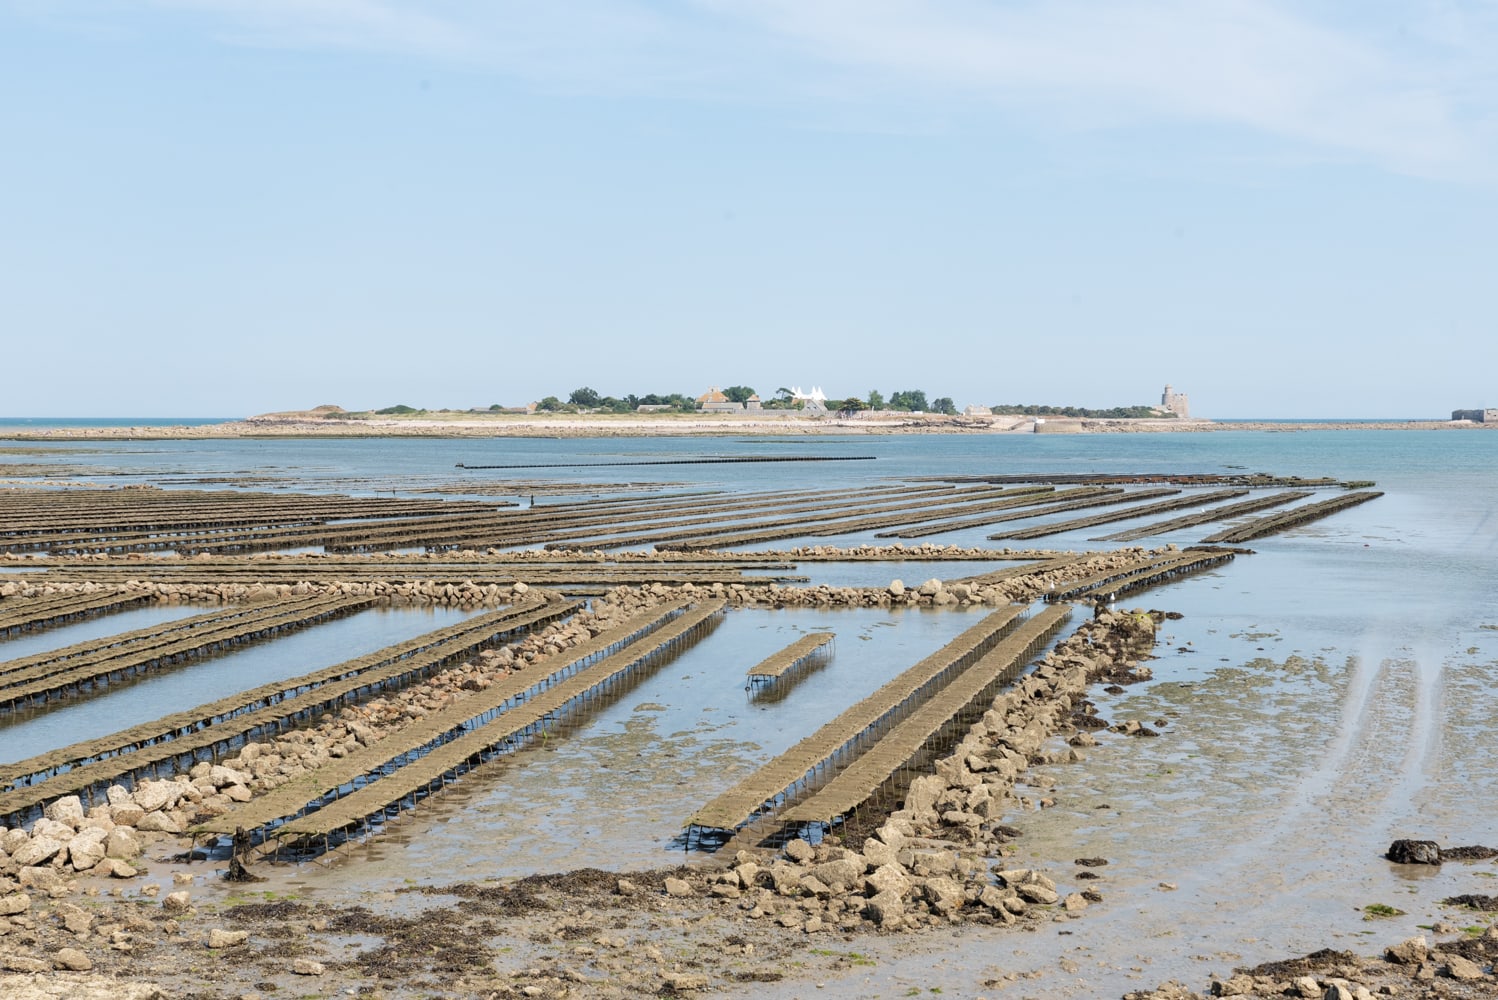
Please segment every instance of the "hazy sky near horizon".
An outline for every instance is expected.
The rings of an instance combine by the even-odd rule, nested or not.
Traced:
[[[966,404],[1015,402],[1107,406],[1157,402],[1166,381],[1190,394],[1195,414],[1220,417],[1425,417],[1498,404],[1498,73],[1498,7],[1487,0],[1113,0],[566,0],[0,0],[0,326],[5,375],[0,416],[240,415],[334,403],[350,408],[513,405],[587,385],[609,395],[705,391],[710,385],[821,386],[833,397],[916,388]]]

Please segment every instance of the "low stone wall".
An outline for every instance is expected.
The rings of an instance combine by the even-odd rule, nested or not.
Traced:
[[[742,851],[728,871],[705,878],[705,892],[739,901],[751,918],[769,918],[786,927],[809,932],[835,929],[850,931],[869,923],[891,931],[972,920],[1013,924],[1055,904],[1072,914],[1102,899],[1095,891],[1064,892],[1046,873],[1027,869],[988,869],[1003,838],[1000,817],[1035,805],[1015,791],[1016,782],[1034,764],[1080,760],[1078,745],[1090,745],[1092,737],[1079,732],[1068,750],[1046,750],[1045,743],[1066,730],[1089,685],[1100,678],[1122,681],[1147,679],[1149,672],[1138,663],[1153,648],[1157,621],[1147,612],[1107,612],[1087,622],[1043,658],[1034,671],[996,697],[980,721],[974,724],[952,753],[936,763],[934,773],[912,781],[902,808],[894,812],[855,850],[831,839],[815,847],[795,839],[773,861]],[[688,884],[675,888],[680,895],[695,890]]]

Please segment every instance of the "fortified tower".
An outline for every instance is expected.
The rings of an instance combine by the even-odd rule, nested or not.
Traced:
[[[1187,394],[1183,392],[1175,392],[1172,386],[1168,384],[1164,387],[1161,399],[1161,407],[1173,413],[1180,418],[1185,419],[1189,418],[1189,403]]]

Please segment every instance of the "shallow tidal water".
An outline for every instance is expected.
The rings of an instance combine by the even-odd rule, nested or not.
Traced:
[[[1014,860],[1043,867],[1068,888],[1096,887],[1106,898],[1082,915],[1027,934],[973,927],[895,938],[829,939],[824,946],[858,951],[874,962],[832,978],[722,988],[721,996],[771,997],[899,995],[1109,997],[1176,977],[1200,990],[1208,974],[1330,947],[1372,952],[1442,918],[1464,920],[1438,900],[1462,892],[1494,892],[1495,863],[1449,863],[1436,870],[1392,866],[1380,856],[1394,838],[1434,839],[1446,846],[1494,842],[1491,804],[1498,781],[1498,626],[1498,435],[1485,432],[1343,432],[825,440],[794,446],[879,455],[834,471],[831,486],[893,477],[994,472],[1252,471],[1376,480],[1385,497],[1329,519],[1250,544],[1256,553],[1121,602],[1182,613],[1163,627],[1152,681],[1094,699],[1106,720],[1138,719],[1161,733],[1141,740],[1105,733],[1083,763],[1037,770],[1056,806],[1005,818],[1023,831]],[[975,619],[930,615],[839,625],[835,658],[771,711],[758,709],[742,692],[742,671],[804,630],[827,627],[810,611],[730,615],[714,634],[558,741],[496,765],[333,865],[287,869],[276,882],[318,899],[356,899],[411,881],[438,883],[595,865],[624,868],[678,863],[680,823],[695,805],[817,724],[811,709],[848,662],[874,663],[887,642],[889,663],[856,676],[874,686],[878,670],[905,668]],[[357,480],[374,470],[415,483],[449,475],[454,462],[567,452],[583,463],[623,452],[650,457],[769,447],[757,442],[553,442],[245,442],[112,443],[92,449],[90,464],[116,463],[125,478],[149,479],[153,470]],[[688,487],[789,488],[808,470],[777,466],[671,467]],[[853,570],[876,584],[942,574],[887,564]],[[1046,547],[1098,547],[1095,530],[1033,542]],[[1076,882],[1074,858],[1107,857],[1098,881]],[[875,543],[871,536],[788,540],[782,545]],[[931,541],[999,547],[975,530]],[[1395,906],[1406,915],[1365,921],[1368,904]],[[822,708],[826,718],[859,695],[850,689]],[[557,478],[599,479],[601,470],[557,471]],[[1190,545],[1198,535],[1184,531],[1163,540]]]

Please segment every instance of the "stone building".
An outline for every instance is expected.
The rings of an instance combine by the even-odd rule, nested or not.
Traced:
[[[1453,411],[1451,419],[1454,421],[1463,420],[1481,423],[1493,423],[1498,424],[1498,409],[1489,408],[1485,409],[1459,410]]]
[[[1172,386],[1168,384],[1164,388],[1161,399],[1161,407],[1173,413],[1178,417],[1184,419],[1189,418],[1189,401],[1186,393],[1174,391]]]
[[[744,408],[743,404],[730,400],[718,387],[714,386],[706,393],[698,397],[697,401],[702,412],[711,413],[732,413],[743,412]]]

